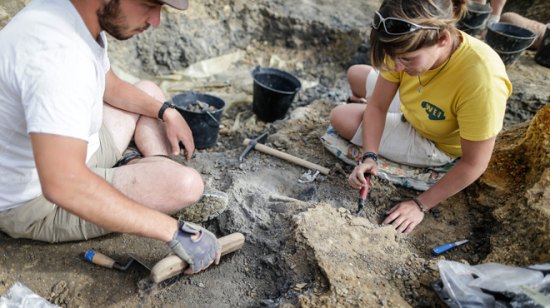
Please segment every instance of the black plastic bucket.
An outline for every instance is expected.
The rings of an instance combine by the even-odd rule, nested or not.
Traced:
[[[535,61],[539,64],[546,67],[550,68],[550,23],[546,25],[546,30],[543,37],[541,41],[541,43],[535,55]]]
[[[287,72],[273,68],[264,68],[256,67],[252,72],[252,76],[254,80],[253,93],[253,111],[261,121],[272,122],[276,120],[284,118],[297,93],[298,93],[301,87],[301,82],[294,76]]]
[[[467,33],[471,35],[477,35],[481,30],[492,11],[490,4],[482,4],[475,2],[471,2],[468,6],[468,11],[466,15],[458,22],[457,27]]]
[[[504,63],[507,65],[512,64],[523,52],[527,48],[532,45],[535,40],[537,35],[532,31],[516,25],[505,23],[495,23],[487,27],[488,30],[485,39],[485,40],[499,55]]]
[[[479,34],[483,28],[483,25],[473,27],[463,23],[460,20],[457,24],[457,28],[467,33],[472,36],[475,36]]]
[[[222,115],[225,104],[223,100],[215,96],[211,95],[193,92],[184,92],[173,97],[172,102],[188,124],[191,130],[194,139],[195,147],[198,149],[203,149],[211,146],[215,144],[217,140]],[[200,111],[189,110],[191,104],[197,104],[197,102],[202,102],[207,104],[215,109],[213,112],[210,107]]]

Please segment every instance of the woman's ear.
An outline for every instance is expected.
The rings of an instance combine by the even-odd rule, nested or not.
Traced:
[[[449,30],[445,29],[441,30],[440,31],[440,38],[437,44],[439,48],[440,47],[443,47],[452,42],[452,36]]]

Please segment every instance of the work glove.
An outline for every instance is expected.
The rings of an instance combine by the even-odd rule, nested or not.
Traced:
[[[220,256],[221,249],[214,234],[207,230],[197,225],[187,222],[182,221],[178,223],[178,229],[175,233],[172,240],[167,243],[168,245],[176,255],[189,264],[189,269],[184,273],[191,274],[196,273],[206,268],[214,261],[218,264]],[[198,239],[192,239],[194,235],[198,235]]]

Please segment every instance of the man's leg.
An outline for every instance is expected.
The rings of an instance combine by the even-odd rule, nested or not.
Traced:
[[[133,136],[135,144],[144,157],[131,161],[126,165],[114,169],[113,186],[129,197],[147,206],[170,214],[175,213],[179,210],[196,202],[202,196],[204,185],[200,174],[195,170],[182,165],[166,157],[169,153],[169,146],[162,121],[155,118],[134,115],[118,109],[106,106],[104,114],[104,123],[111,133],[115,143],[121,152],[126,148]],[[142,81],[135,85],[140,89],[161,101],[165,101],[166,99],[160,88],[150,81]]]
[[[200,174],[196,171],[164,157],[147,155],[166,155],[168,152],[161,122],[155,119],[139,116],[105,105],[103,126],[100,133],[100,148],[92,157],[88,164],[92,171],[110,183],[130,198],[147,206],[171,214],[197,201],[200,197],[204,188]],[[62,242],[88,239],[107,234],[109,231],[92,224],[68,212],[41,196],[17,208],[0,213],[0,230],[15,238],[26,238],[49,242]],[[129,165],[116,168],[111,167],[121,158],[121,154],[128,145],[134,134],[136,130],[136,144],[143,146],[142,150],[146,157],[132,161]],[[145,88],[153,88],[150,83],[144,82]]]
[[[491,0],[491,5],[492,11],[491,15],[500,16],[506,3],[506,0]]]
[[[25,238],[54,243],[89,239],[111,233],[109,231],[86,221],[77,216],[70,213],[57,205],[50,202],[42,196],[38,197],[16,208],[5,211],[0,213],[0,230],[14,238]],[[105,168],[104,166],[113,166],[121,157],[120,152],[115,146],[110,134],[103,125],[99,133],[100,147],[87,163],[90,168],[94,173],[108,182],[112,182],[112,178],[114,173],[112,168]]]

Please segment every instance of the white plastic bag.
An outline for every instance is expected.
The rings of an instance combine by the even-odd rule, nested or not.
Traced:
[[[4,296],[0,297],[0,308],[49,308],[60,307],[50,303],[46,300],[35,293],[21,283],[17,282],[12,286]]]
[[[509,266],[496,263],[489,263],[472,266],[452,261],[442,260],[438,262],[443,289],[448,298],[448,304],[452,307],[503,307],[501,300],[497,301],[494,294],[505,294],[511,300],[506,303],[508,308],[510,303],[520,299],[525,303],[529,303],[533,305],[528,307],[545,307],[546,303],[547,293],[543,294],[539,292],[539,298],[534,297],[525,290],[532,290],[534,294],[543,289],[550,289],[550,280],[546,274],[550,264],[542,264],[525,268]],[[542,299],[545,303],[540,303]]]
[[[482,292],[479,288],[474,288],[469,285],[476,277],[482,274],[473,267],[457,262],[443,260],[438,262],[441,278],[444,288],[452,302],[456,304],[456,307],[486,307],[494,305],[494,298],[491,296]]]

